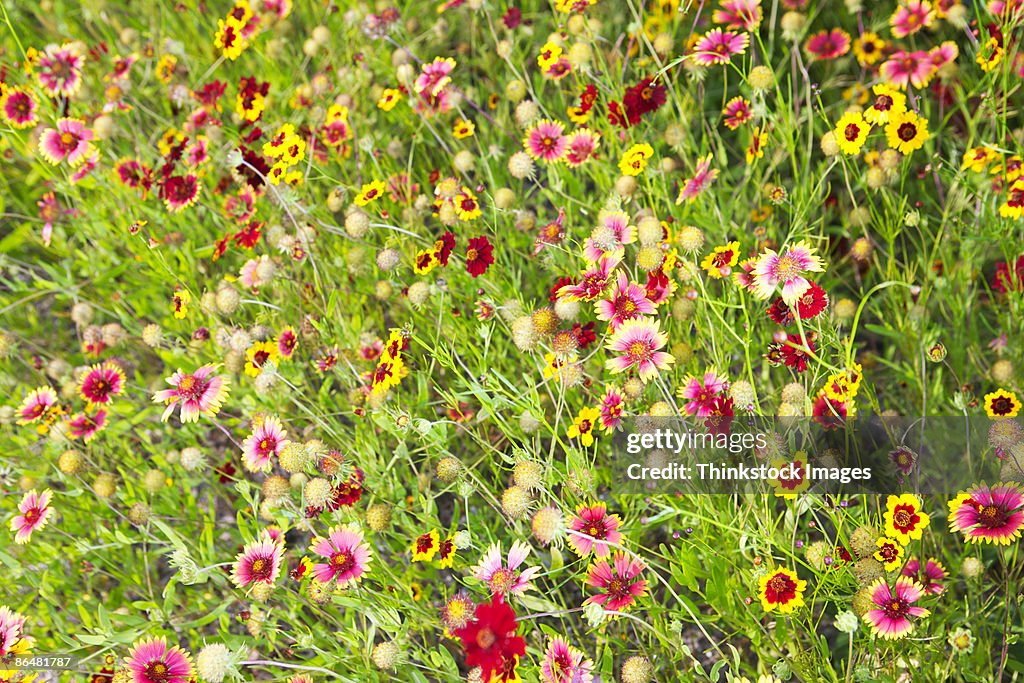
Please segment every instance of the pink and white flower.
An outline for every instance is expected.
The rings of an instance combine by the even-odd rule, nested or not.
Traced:
[[[478,565],[471,570],[474,577],[487,583],[493,595],[520,595],[533,587],[529,580],[540,571],[540,567],[529,567],[521,571],[517,570],[530,555],[530,546],[520,541],[514,541],[507,555],[507,562],[502,563],[500,543],[491,546]]]
[[[722,25],[728,29],[741,29],[751,32],[755,31],[761,23],[763,16],[761,5],[761,0],[722,0],[720,9],[716,9],[712,16],[712,20],[715,24]]]
[[[885,578],[879,578],[869,587],[870,597],[876,608],[867,611],[863,616],[864,621],[870,626],[873,633],[887,640],[903,638],[912,632],[914,628],[913,618],[922,618],[928,616],[930,612],[926,609],[912,605],[924,595],[924,589],[914,580],[905,576],[901,576],[896,580],[894,588],[890,588]]]
[[[671,354],[659,350],[667,344],[668,336],[659,328],[659,321],[646,318],[634,318],[621,324],[612,336],[606,347],[609,351],[621,354],[606,361],[606,368],[615,374],[629,370],[636,370],[644,384],[673,364],[675,360]]]
[[[18,507],[20,513],[12,519],[10,525],[11,531],[15,532],[15,543],[24,544],[29,542],[32,533],[45,527],[54,511],[49,505],[52,497],[52,492],[48,489],[39,495],[35,489],[26,493]]]
[[[272,457],[279,455],[281,451],[289,442],[286,438],[286,433],[279,419],[273,416],[269,416],[255,421],[251,434],[243,442],[243,461],[246,468],[251,472],[269,472],[272,466]]]
[[[529,129],[523,140],[524,149],[532,158],[550,163],[556,163],[562,160],[568,149],[569,141],[568,137],[563,134],[565,127],[561,122],[546,120],[541,120]]]
[[[199,368],[192,373],[186,373],[179,368],[167,381],[174,388],[158,391],[153,395],[153,402],[165,402],[167,406],[162,416],[163,422],[169,418],[175,406],[180,403],[180,420],[185,423],[198,421],[200,414],[211,416],[217,415],[228,392],[228,377],[221,375],[214,375],[217,365],[209,364]]]
[[[45,50],[38,58],[37,78],[46,93],[52,97],[62,95],[66,97],[75,94],[81,86],[81,69],[85,58],[71,45],[59,46],[52,44],[47,46]]]
[[[59,410],[57,392],[48,386],[41,386],[29,392],[16,411],[18,425],[24,425],[31,424],[46,419],[52,414]]]
[[[729,386],[726,380],[718,377],[714,371],[707,371],[701,380],[690,375],[686,383],[679,392],[679,397],[690,400],[683,408],[688,415],[695,415],[699,417],[706,417],[712,415],[718,404],[716,399],[727,391]]]
[[[258,583],[273,585],[279,576],[283,562],[283,545],[265,533],[260,539],[246,545],[242,552],[236,556],[232,574],[232,581],[240,588],[247,588]]]
[[[944,591],[944,586],[941,582],[948,578],[949,574],[943,565],[933,558],[929,558],[923,565],[917,557],[909,559],[901,571],[902,575],[917,580],[927,594],[938,595]]]
[[[1020,485],[1012,483],[1004,483],[991,486],[980,484],[960,494],[948,503],[949,513],[948,520],[951,531],[963,533],[966,542],[983,542],[1001,545],[1008,545],[1019,538],[1024,527],[1024,490]]]
[[[15,612],[5,606],[0,606],[0,657],[7,655],[15,644],[21,639],[26,617]]]
[[[316,563],[313,568],[313,577],[323,583],[334,581],[343,586],[357,581],[367,572],[369,563],[372,559],[370,546],[364,543],[361,531],[351,528],[335,527],[330,529],[327,538],[316,539],[312,546],[313,553],[327,559],[328,563]]]
[[[556,636],[550,640],[541,664],[541,680],[545,683],[593,683],[593,662],[585,657],[584,653],[572,646],[562,637]]]
[[[425,63],[422,67],[422,71],[414,83],[414,89],[416,93],[435,98],[445,87],[451,81],[450,74],[456,65],[456,61],[451,58],[436,57],[431,63]]]
[[[822,259],[815,254],[816,249],[801,241],[785,249],[781,254],[767,248],[756,262],[753,273],[754,283],[752,291],[757,298],[768,299],[781,285],[783,301],[790,306],[794,306],[801,296],[810,288],[811,284],[802,274],[809,272],[822,272],[824,268]]]
[[[113,397],[120,395],[125,389],[125,376],[123,370],[115,363],[109,361],[105,363],[94,365],[84,372],[80,380],[79,389],[81,396],[91,405],[102,405],[110,403]]]
[[[189,654],[177,646],[168,647],[167,641],[162,637],[136,642],[127,659],[127,665],[133,683],[187,683],[195,672]]]
[[[561,287],[557,293],[558,297],[573,301],[593,301],[602,295],[608,284],[611,273],[619,264],[624,256],[621,252],[610,252],[602,255],[595,266],[584,272],[579,282]]]
[[[57,123],[57,127],[44,130],[39,141],[39,150],[43,157],[52,165],[56,165],[65,160],[74,167],[87,160],[92,154],[94,150],[90,141],[94,138],[94,133],[82,120],[71,118],[60,118]]]
[[[711,169],[712,155],[710,153],[697,161],[693,176],[683,181],[679,194],[676,200],[676,205],[685,202],[692,202],[716,180],[719,174],[719,168]]]
[[[610,544],[618,544],[623,537],[618,530],[621,524],[621,519],[615,514],[608,515],[606,505],[602,503],[595,503],[589,506],[578,506],[577,512],[569,522],[569,529],[573,532],[569,536],[569,544],[576,553],[582,557],[588,556],[592,551],[596,557],[601,558],[608,557],[611,553]]]
[[[590,263],[597,263],[604,254],[613,252],[618,253],[622,251],[625,245],[635,242],[637,235],[637,228],[630,223],[629,215],[622,211],[610,211],[604,210],[599,215],[599,223],[592,231],[584,246],[584,256]]]
[[[597,560],[589,569],[585,584],[598,589],[600,593],[587,599],[584,604],[595,604],[603,606],[607,611],[619,611],[628,607],[646,592],[647,581],[637,578],[646,567],[643,562],[621,551],[616,551],[610,564],[606,559]]]
[[[743,54],[749,45],[749,34],[730,31],[726,31],[720,28],[714,28],[698,40],[693,53],[694,61],[701,66],[723,65],[729,63],[732,56]]]
[[[646,297],[646,289],[631,281],[625,272],[620,271],[615,287],[611,290],[611,298],[599,300],[595,304],[595,311],[598,319],[609,322],[610,329],[614,331],[624,322],[647,314],[655,314],[658,308]]]
[[[601,138],[600,134],[587,128],[582,128],[570,134],[566,139],[566,150],[564,154],[564,160],[568,166],[574,168],[580,166],[595,156]]]

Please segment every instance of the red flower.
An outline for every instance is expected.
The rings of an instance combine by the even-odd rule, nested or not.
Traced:
[[[466,255],[466,264],[467,270],[474,278],[486,272],[490,265],[494,263],[493,252],[493,247],[485,236],[469,239]]]
[[[1024,291],[1024,255],[1020,255],[1017,259],[1012,273],[1006,262],[998,262],[991,286],[993,290],[1000,293],[1006,293],[1011,290]]]
[[[608,117],[609,122],[619,127],[628,128],[630,125],[620,104],[616,101],[610,101],[608,107],[609,110]]]
[[[786,341],[772,343],[765,358],[774,365],[785,365],[801,372],[806,371],[809,355],[808,351],[815,354],[814,334],[809,331],[806,335],[806,348],[799,334],[787,334]]]
[[[628,121],[632,125],[638,124],[644,114],[655,111],[666,102],[666,87],[662,84],[655,84],[651,78],[645,78],[636,85],[626,90],[623,100]]]
[[[596,324],[592,321],[581,326],[578,322],[574,324],[571,332],[576,339],[577,344],[580,349],[587,349],[596,339],[596,334],[594,330]]]
[[[455,235],[450,231],[445,231],[438,239],[435,243],[435,249],[439,263],[443,266],[447,266],[449,258],[455,247]]]
[[[504,670],[507,665],[514,662],[515,658],[525,654],[525,639],[514,634],[517,628],[516,615],[512,608],[496,595],[490,604],[481,604],[476,607],[473,620],[461,629],[456,630],[454,634],[461,639],[466,653],[466,663],[468,667],[480,666],[482,670],[481,680],[489,681],[494,673]]]
[[[588,84],[580,96],[580,109],[581,113],[588,113],[596,102],[598,93],[596,87],[592,84]]]
[[[786,326],[794,322],[797,316],[803,320],[813,319],[819,315],[827,308],[829,301],[827,293],[816,283],[811,282],[809,288],[796,301],[795,310],[786,304],[780,296],[767,310],[768,316],[778,324]]]

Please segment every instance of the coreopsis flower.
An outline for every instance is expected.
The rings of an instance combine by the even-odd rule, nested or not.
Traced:
[[[741,96],[736,96],[727,102],[722,111],[724,125],[731,130],[735,130],[750,121],[754,118],[750,102],[745,98]]]
[[[692,202],[709,187],[717,178],[719,174],[719,168],[711,169],[712,155],[710,153],[697,161],[693,176],[683,181],[680,191],[675,203],[680,204],[685,201]]]
[[[524,638],[516,635],[517,624],[515,611],[498,595],[494,595],[490,603],[482,603],[475,608],[472,620],[461,628],[454,630],[453,634],[461,640],[466,654],[466,667],[481,667],[481,681],[493,681],[495,672],[513,673],[519,657],[525,655],[526,645]],[[504,680],[515,680],[513,677]]]
[[[693,376],[688,377],[685,384],[677,392],[679,397],[688,401],[682,410],[688,415],[706,417],[712,414],[716,398],[728,391],[729,385],[725,379],[719,377],[714,371],[707,371],[701,379]]]
[[[68,97],[75,94],[80,88],[82,83],[81,70],[84,62],[84,58],[73,45],[67,44],[60,46],[50,44],[38,57],[36,76],[43,90],[51,97]]]
[[[813,61],[825,61],[837,59],[847,53],[851,46],[851,37],[847,32],[841,29],[837,28],[818,32],[809,37],[805,45],[805,50]]]
[[[811,287],[811,283],[803,276],[806,272],[821,272],[825,269],[822,259],[815,254],[816,249],[800,240],[780,253],[768,248],[759,256],[753,270],[753,287],[751,291],[759,298],[767,299],[781,286],[782,299],[790,306],[795,305],[801,296]]]
[[[16,129],[23,129],[38,124],[37,109],[38,105],[31,93],[20,87],[6,88],[0,96],[0,113],[7,124]]]
[[[251,434],[243,442],[243,462],[247,470],[251,472],[268,472],[272,467],[272,457],[279,455],[281,451],[290,442],[286,439],[287,434],[278,418],[271,416],[255,419]]]
[[[834,135],[836,142],[845,155],[852,155],[859,153],[865,142],[870,131],[871,126],[860,112],[847,111],[838,121],[834,130]]]
[[[588,569],[585,584],[598,590],[598,594],[584,600],[585,605],[596,604],[609,611],[623,611],[646,593],[647,581],[638,577],[647,567],[641,560],[634,558],[622,551],[615,551],[610,562],[606,559],[598,559]]]
[[[744,54],[749,44],[749,34],[740,32],[728,31],[718,28],[714,28],[698,39],[693,50],[694,61],[701,66],[709,66],[728,64],[733,56]]]
[[[621,525],[621,520],[616,514],[607,514],[607,508],[604,503],[594,503],[590,505],[580,505],[577,509],[576,513],[569,521],[568,527],[573,533],[569,533],[569,543],[573,550],[581,557],[586,557],[592,552],[598,559],[607,557],[612,553],[609,544],[617,544],[622,540],[622,535],[618,530]]]
[[[439,545],[437,557],[438,561],[438,566],[442,568],[451,568],[456,556],[457,548],[453,535],[441,541]]]
[[[547,71],[557,64],[562,56],[563,48],[554,42],[548,41],[541,48],[537,58],[537,63],[542,71]]]
[[[438,551],[440,544],[440,538],[437,530],[432,530],[414,539],[412,561],[420,561],[429,562]]]
[[[762,127],[755,127],[752,133],[750,142],[747,147],[745,153],[746,163],[751,164],[756,160],[764,157],[765,146],[767,142],[768,132],[766,128]]]
[[[623,175],[632,176],[637,176],[643,172],[647,165],[649,160],[653,155],[653,149],[648,143],[640,143],[632,146],[625,152],[619,162],[619,169]]]
[[[889,146],[904,154],[908,154],[922,147],[925,140],[930,137],[927,127],[927,119],[922,118],[912,111],[905,111],[900,114],[891,117],[885,130]]]
[[[712,20],[715,24],[722,25],[728,29],[742,29],[749,32],[753,32],[760,26],[763,16],[761,5],[761,0],[722,0],[720,8],[715,10],[712,16]]]
[[[387,112],[392,110],[402,97],[401,91],[395,88],[385,88],[382,92],[376,106],[383,111]]]
[[[980,68],[985,72],[989,72],[994,70],[1002,60],[1005,53],[1005,49],[999,38],[992,36],[980,44],[977,52],[976,61]]]
[[[172,308],[173,314],[176,319],[184,319],[188,313],[188,307],[191,301],[191,295],[189,290],[181,289],[174,292],[172,296]]]
[[[993,419],[1015,418],[1018,415],[1022,407],[1022,403],[1014,393],[1001,388],[985,395],[983,401],[984,408],[987,416]]]
[[[982,542],[1000,545],[1008,545],[1020,537],[1024,523],[1024,489],[1018,483],[1001,483],[990,487],[984,484],[979,484],[958,495],[948,503],[949,512],[948,519],[951,532],[962,532],[967,542],[977,543]]]
[[[541,663],[541,680],[545,683],[593,683],[593,662],[585,657],[584,653],[572,646],[563,638],[558,635],[550,638]]]
[[[126,665],[132,676],[132,683],[188,683],[195,672],[190,655],[177,646],[168,646],[166,640],[162,637],[137,642],[133,647],[126,661]]]
[[[222,403],[229,392],[228,380],[226,376],[213,374],[218,366],[209,364],[200,367],[192,373],[186,373],[179,368],[167,381],[174,388],[157,391],[153,397],[153,402],[164,402],[167,406],[161,418],[165,422],[174,410],[175,406],[180,404],[180,420],[185,423],[198,421],[200,414],[214,416],[219,412]]]
[[[502,562],[500,544],[492,544],[479,563],[471,569],[472,573],[475,578],[486,583],[493,596],[520,595],[533,588],[531,580],[540,570],[540,566],[528,567],[521,571],[518,569],[530,555],[530,546],[520,541],[514,541],[509,551],[506,562]]]
[[[796,494],[806,492],[811,485],[806,475],[807,455],[804,451],[797,451],[790,460],[780,458],[772,461],[771,467],[778,470],[778,476],[768,482],[774,490],[774,496],[792,500],[796,498]]]
[[[459,119],[453,124],[452,133],[456,139],[463,139],[474,136],[475,131],[475,125],[472,121],[465,119]]]
[[[783,614],[789,614],[805,604],[803,597],[807,584],[805,580],[799,579],[795,571],[782,567],[777,567],[762,575],[758,582],[758,595],[765,612],[778,611]]]
[[[948,578],[948,572],[938,560],[930,558],[923,564],[916,558],[911,558],[904,566],[901,572],[903,576],[909,577],[917,581],[927,594],[936,595],[941,594],[944,590],[944,586],[941,582]]]
[[[26,617],[20,614],[15,612],[6,606],[0,606],[0,657],[4,657],[11,652],[13,647],[23,640],[22,635]]]
[[[920,540],[924,529],[930,524],[930,517],[922,511],[921,499],[912,493],[905,493],[898,496],[889,495],[886,504],[886,510],[883,516],[886,535],[896,539],[906,546],[911,540]]]
[[[594,430],[596,422],[599,416],[599,409],[590,407],[583,407],[567,430],[566,434],[568,438],[577,440],[585,447],[590,447],[594,442]]]
[[[903,545],[893,538],[885,537],[876,539],[876,550],[872,557],[882,563],[886,571],[891,571],[899,567],[905,552]]]
[[[42,156],[52,165],[56,165],[65,160],[72,166],[77,166],[87,160],[95,152],[91,142],[94,138],[94,132],[79,119],[65,117],[58,120],[55,128],[47,128],[41,135],[39,141],[39,150]]]
[[[60,412],[57,393],[50,386],[42,386],[28,392],[16,411],[18,425],[27,425],[42,421],[45,424]]]
[[[879,578],[867,589],[874,607],[866,612],[862,618],[871,628],[873,634],[888,640],[903,638],[911,633],[914,627],[912,618],[923,618],[930,614],[929,610],[912,605],[924,595],[924,589],[915,581],[905,576],[896,578],[895,587],[890,587],[885,578]]]
[[[312,551],[319,556],[328,559],[327,563],[314,563],[313,572],[314,578],[323,583],[334,581],[339,585],[344,586],[357,582],[368,570],[368,566],[372,558],[370,545],[363,543],[363,533],[357,529],[342,527],[334,527],[329,530],[327,538],[316,538],[311,547]]]
[[[223,57],[233,61],[237,59],[247,46],[248,42],[243,35],[243,25],[230,16],[226,19],[218,19],[218,27],[214,37],[214,46],[220,50]]]
[[[540,160],[550,163],[556,163],[562,160],[568,148],[568,138],[564,134],[565,126],[560,122],[548,120],[541,120],[530,127],[523,139],[523,146],[528,155],[536,160]]]
[[[623,322],[645,315],[655,314],[658,308],[647,298],[645,289],[639,285],[631,281],[625,272],[620,272],[617,281],[610,294],[610,298],[600,300],[595,303],[595,312],[599,320],[607,321],[612,331],[616,330]]]
[[[903,38],[931,26],[935,18],[935,12],[931,4],[925,0],[901,0],[896,10],[890,17],[889,21],[892,34],[895,38]]]
[[[466,254],[466,270],[475,278],[485,273],[490,266],[494,262],[493,251],[493,247],[486,236],[480,236],[475,238],[471,238],[468,242]]]
[[[739,255],[739,244],[736,240],[727,244],[715,247],[712,252],[705,256],[701,263],[701,267],[707,272],[708,276],[715,279],[719,279],[727,277],[731,274],[732,267],[736,265]]]
[[[634,318],[624,322],[615,330],[606,346],[609,351],[620,354],[606,361],[606,368],[615,374],[629,370],[636,370],[641,380],[646,383],[663,371],[668,369],[676,360],[671,354],[660,350],[667,344],[668,336],[660,330],[658,319]]]
[[[651,78],[644,78],[634,86],[626,89],[623,99],[623,104],[628,122],[632,125],[638,124],[644,115],[655,111],[667,102],[667,87]]]
[[[1018,219],[1024,216],[1024,178],[1017,178],[1007,191],[1007,196],[1006,200],[999,208],[999,214],[1006,218],[1013,218]]]
[[[246,350],[244,372],[248,376],[255,377],[259,376],[263,368],[271,363],[276,365],[280,359],[279,349],[276,343],[272,341],[260,341],[254,343]]]
[[[108,404],[116,396],[124,392],[126,382],[123,370],[115,363],[109,361],[102,364],[93,365],[82,374],[79,383],[79,390],[81,397],[91,405],[99,405]]]
[[[887,45],[886,41],[882,39],[875,33],[868,31],[864,31],[853,44],[853,50],[858,63],[864,66],[871,66],[877,63],[883,56]]]
[[[281,542],[273,539],[268,535],[264,535],[257,540],[246,545],[241,553],[236,556],[232,572],[232,581],[240,588],[248,588],[256,584],[274,585],[280,574],[284,559],[284,550]]]
[[[423,64],[420,74],[414,83],[414,91],[418,94],[435,97],[450,83],[451,79],[450,75],[456,65],[456,61],[451,58],[436,57],[432,62]]]
[[[19,513],[10,521],[10,528],[15,534],[15,543],[24,544],[28,543],[33,532],[40,530],[45,527],[54,511],[50,506],[52,492],[48,489],[41,494],[33,489],[24,495],[18,507]]]
[[[374,180],[369,183],[363,184],[353,201],[358,206],[365,206],[375,201],[380,198],[386,189],[384,181]]]
[[[776,299],[767,311],[769,317],[775,322],[781,325],[787,326],[791,324],[798,318],[802,320],[809,320],[818,316],[827,308],[829,301],[827,293],[818,285],[812,281],[810,288],[799,297],[795,306],[790,306],[780,297]]]
[[[402,355],[391,356],[385,353],[381,357],[372,375],[372,392],[375,394],[385,393],[395,386],[398,386],[402,378],[407,372]]]

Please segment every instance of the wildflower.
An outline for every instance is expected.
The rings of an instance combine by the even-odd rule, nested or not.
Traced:
[[[197,176],[190,173],[185,175],[175,175],[168,178],[160,187],[159,195],[170,212],[177,213],[193,205],[197,200],[200,190]]]
[[[558,289],[558,297],[573,301],[593,301],[602,295],[608,284],[611,272],[618,266],[623,257],[622,253],[617,251],[603,254],[598,260],[595,266],[585,271],[578,282],[564,285]]]
[[[15,612],[6,606],[0,606],[0,658],[8,655],[18,643],[23,641],[22,635],[26,617]]]
[[[421,561],[428,562],[432,560],[439,548],[440,540],[438,532],[434,529],[416,538],[413,547],[413,561]]]
[[[187,317],[188,307],[191,301],[191,293],[187,290],[182,289],[174,292],[172,296],[172,306],[175,319],[183,319]]]
[[[236,557],[232,573],[232,581],[240,588],[248,588],[256,584],[273,585],[279,576],[284,558],[282,544],[267,535],[263,535],[259,540],[249,543]]]
[[[355,529],[339,527],[332,527],[328,532],[327,538],[315,538],[310,549],[319,556],[327,559],[328,563],[316,563],[313,567],[313,577],[320,582],[327,583],[335,580],[340,587],[357,582],[368,570],[368,566],[371,559],[371,547],[364,543],[362,532]]]
[[[58,120],[55,128],[47,128],[41,135],[39,141],[39,150],[43,157],[52,165],[56,165],[65,160],[72,166],[77,166],[87,160],[95,152],[91,142],[94,138],[94,132],[78,119],[65,117]]]
[[[765,612],[777,610],[783,614],[789,614],[805,604],[803,597],[806,588],[807,582],[798,578],[796,572],[783,567],[779,567],[770,571],[761,577],[758,582],[758,595]]]
[[[891,16],[889,21],[892,31],[892,35],[896,38],[903,38],[931,26],[935,17],[935,12],[928,0],[901,0],[900,4]]]
[[[570,168],[576,168],[595,156],[601,137],[599,133],[586,128],[582,128],[570,134],[566,139],[566,149],[563,159]]]
[[[653,154],[653,149],[648,143],[640,143],[634,145],[627,150],[619,162],[619,169],[624,175],[631,176],[637,176],[643,172]]]
[[[983,72],[990,72],[994,70],[1002,60],[1005,50],[1000,40],[996,37],[992,36],[981,44],[977,52],[976,61]]]
[[[106,420],[107,414],[106,410],[97,410],[94,414],[90,414],[83,412],[72,415],[67,421],[66,426],[69,435],[73,438],[81,438],[87,443],[93,440],[97,434],[106,426]]]
[[[693,176],[683,181],[679,194],[676,200],[676,204],[681,204],[683,201],[692,202],[702,193],[716,180],[719,174],[719,169],[711,169],[712,154],[709,154],[698,160]]]
[[[34,126],[39,122],[36,111],[38,106],[31,93],[22,88],[12,87],[4,90],[0,96],[0,113],[8,124],[15,129],[22,129]]]
[[[902,570],[902,575],[917,580],[927,594],[937,595],[945,591],[942,582],[950,575],[942,564],[933,558],[929,558],[923,566],[918,558],[910,558]]]
[[[593,679],[592,669],[594,664],[582,652],[568,644],[566,640],[558,635],[550,638],[541,665],[541,680],[545,683],[592,683]]]
[[[49,505],[53,494],[48,488],[40,495],[33,489],[24,495],[18,507],[20,513],[13,518],[10,523],[10,528],[15,534],[15,542],[19,544],[28,543],[33,532],[44,528],[48,522],[54,511]]]
[[[187,683],[195,672],[189,655],[183,650],[176,646],[169,647],[163,637],[136,642],[127,659],[127,666],[133,677],[133,683]]]
[[[374,372],[372,378],[372,392],[375,394],[380,394],[388,391],[399,384],[406,371],[404,361],[400,355],[394,356],[382,355]]]
[[[921,500],[914,494],[907,493],[896,496],[892,495],[888,496],[884,516],[886,535],[896,539],[905,545],[913,539],[918,541],[922,536],[923,530],[929,525],[930,517],[921,510]]]
[[[717,279],[728,277],[731,272],[731,268],[736,265],[738,258],[739,243],[736,240],[725,245],[717,247],[701,261],[701,267],[707,272],[708,276]]]
[[[383,193],[386,188],[385,183],[379,180],[375,180],[363,185],[353,201],[358,206],[365,206],[377,200]]]
[[[573,423],[568,429],[566,433],[568,438],[573,439],[578,439],[583,447],[590,447],[594,442],[594,437],[593,433],[595,422],[599,416],[599,410],[595,408],[587,407],[581,409]]]
[[[251,472],[269,472],[272,466],[272,457],[280,454],[281,450],[290,442],[286,438],[286,432],[277,418],[271,416],[255,420],[252,432],[243,442],[243,461],[247,469]]]
[[[859,36],[857,40],[853,42],[853,50],[858,63],[864,66],[871,66],[878,62],[882,57],[887,44],[886,42],[873,32],[867,31]]]
[[[462,220],[474,220],[482,214],[479,203],[475,195],[465,187],[461,192],[456,196],[453,203],[456,211],[456,215]]]
[[[174,410],[175,405],[180,403],[180,420],[185,423],[198,421],[200,414],[214,416],[219,412],[222,402],[228,393],[228,377],[213,374],[217,366],[210,364],[201,367],[192,373],[186,373],[179,369],[166,381],[174,388],[155,392],[153,402],[165,402],[167,406],[161,418],[165,422]]]
[[[892,538],[885,537],[876,539],[876,544],[877,548],[873,556],[877,560],[882,563],[886,571],[891,571],[899,566],[905,553],[903,545],[899,542]]]
[[[858,154],[865,142],[871,127],[865,120],[863,114],[851,111],[844,114],[837,123],[834,132],[835,139],[841,150],[848,155]]]
[[[881,125],[887,123],[891,118],[902,115],[906,110],[906,96],[897,90],[885,84],[878,84],[873,87],[875,99],[862,115],[870,124]]]
[[[956,654],[961,655],[969,654],[974,650],[975,639],[970,629],[962,627],[958,627],[950,633],[946,641]]]
[[[69,97],[77,93],[82,84],[81,71],[85,59],[73,46],[68,44],[60,46],[50,44],[38,58],[38,68],[36,72],[39,83],[48,96],[55,97],[61,96]]]
[[[543,45],[537,59],[537,63],[542,71],[548,71],[558,63],[563,53],[563,49],[558,45],[549,41]]]
[[[568,148],[568,139],[564,134],[564,125],[559,122],[548,120],[541,120],[529,128],[523,140],[524,149],[533,159],[542,160],[548,163],[556,163],[562,160]]]
[[[654,314],[657,310],[656,306],[647,298],[645,289],[632,282],[625,272],[620,272],[610,298],[599,300],[595,305],[595,312],[599,320],[609,322],[610,329],[614,331],[624,322],[648,314]]]
[[[278,335],[277,342],[278,353],[282,359],[290,359],[293,355],[298,344],[298,337],[294,329],[290,326],[282,329]]]
[[[600,413],[599,422],[600,427],[606,432],[621,428],[624,413],[624,406],[625,397],[619,388],[614,385],[609,385],[606,389],[599,408]]]
[[[992,486],[979,484],[966,491],[961,493],[948,503],[949,513],[948,519],[951,532],[962,532],[966,541],[975,543],[982,542],[1000,545],[1008,545],[1020,537],[1024,521],[1024,491],[1018,483],[1005,483]]]
[[[999,208],[999,214],[1006,218],[1021,218],[1024,214],[1024,178],[1017,178],[1008,190],[1006,201]]]
[[[611,563],[606,559],[597,560],[589,567],[585,584],[597,589],[601,592],[584,600],[584,605],[596,604],[609,611],[620,611],[629,607],[646,592],[647,581],[638,578],[646,567],[642,561],[631,557],[622,551],[616,551],[611,558]]]
[[[84,372],[79,382],[79,391],[82,397],[91,405],[99,405],[108,404],[112,398],[121,394],[125,387],[125,376],[123,370],[115,363],[109,361],[100,365],[94,365]]]
[[[402,94],[400,90],[393,88],[387,88],[383,90],[376,106],[383,111],[391,111],[400,100],[402,96]]]
[[[449,599],[441,610],[441,620],[449,631],[454,632],[464,627],[469,621],[476,606],[465,592],[460,590],[456,595]]]
[[[502,564],[500,544],[492,544],[479,563],[472,570],[472,574],[476,579],[486,582],[490,591],[496,596],[519,595],[533,588],[530,579],[541,570],[539,566],[529,567],[519,572],[518,567],[524,563],[529,555],[531,549],[527,544],[520,541],[514,541],[508,553],[506,562]]]
[[[715,404],[715,399],[728,390],[728,382],[721,378],[713,371],[707,371],[701,380],[690,375],[685,385],[678,392],[679,397],[689,401],[683,408],[687,415],[694,415],[700,417],[706,417],[712,414],[712,410]]]
[[[660,371],[668,369],[675,361],[674,356],[659,350],[667,344],[668,336],[660,330],[658,321],[645,318],[635,318],[624,322],[615,330],[606,346],[609,351],[622,354],[606,361],[606,366],[613,374],[636,368],[641,379],[645,383],[657,375]]]
[[[757,159],[763,158],[765,145],[767,141],[768,131],[761,127],[755,127],[753,131],[749,145],[747,146],[745,156],[747,164],[751,164]]]
[[[435,97],[451,82],[450,74],[456,66],[456,61],[451,58],[436,57],[431,63],[424,63],[421,69],[421,73],[417,78],[414,84],[415,93]]]
[[[920,584],[905,576],[899,576],[891,589],[885,578],[879,578],[867,589],[874,607],[865,612],[862,618],[870,627],[874,634],[888,640],[903,638],[913,631],[914,625],[911,618],[922,618],[928,616],[930,612],[926,609],[912,605],[925,594]]]
[[[822,272],[824,268],[821,258],[815,255],[815,248],[809,246],[806,242],[800,241],[784,250],[781,254],[769,248],[756,260],[753,272],[753,292],[758,298],[767,299],[781,284],[783,300],[791,307],[811,287],[811,283],[802,274],[806,272]]]
[[[736,96],[727,102],[722,112],[724,125],[731,130],[735,130],[740,126],[745,124],[753,119],[753,114],[750,102],[741,96]]]
[[[477,606],[471,621],[461,628],[455,630],[453,634],[461,640],[466,653],[466,667],[481,667],[481,681],[492,681],[495,673],[501,671],[514,670],[519,657],[525,655],[526,645],[524,638],[516,635],[517,625],[515,612],[499,595],[495,595],[490,603],[484,603]]]
[[[744,54],[749,44],[749,34],[724,30],[720,28],[714,28],[697,40],[693,53],[694,61],[701,66],[710,66],[727,64],[733,56]]]
[[[921,118],[912,111],[906,111],[898,115],[892,116],[886,127],[886,135],[890,147],[904,154],[908,154],[922,147],[925,140],[929,138],[927,127],[927,119]]]
[[[805,48],[812,60],[821,61],[834,60],[844,55],[850,50],[851,38],[849,34],[841,29],[836,28],[831,30],[821,31],[810,36],[805,44]]]
[[[578,507],[575,515],[569,521],[569,529],[575,533],[569,534],[569,544],[576,553],[582,557],[588,556],[592,551],[597,558],[607,558],[611,552],[610,544],[616,544],[620,542],[622,537],[618,529],[622,522],[616,514],[608,515],[606,506],[602,503],[593,503],[588,506],[582,505]]]
[[[453,565],[457,549],[454,538],[451,536],[440,542],[438,552],[438,566],[442,568],[449,568]]]
[[[54,417],[60,411],[57,394],[51,387],[43,386],[29,391],[15,412],[18,416],[17,425],[33,424],[41,420],[45,423]]]
[[[909,51],[897,50],[879,67],[879,73],[890,85],[904,89],[910,84],[917,88],[925,88],[937,70],[932,60],[930,53],[923,51]]]
[[[1022,403],[1018,398],[1015,393],[1003,389],[999,389],[985,395],[983,401],[985,411],[988,417],[995,419],[1013,418],[1018,415],[1022,407]]]
[[[807,454],[803,451],[797,451],[791,460],[777,459],[772,462],[772,467],[778,471],[778,476],[769,482],[773,488],[775,496],[793,500],[797,493],[805,492],[810,486],[810,482],[806,476]]]
[[[715,10],[712,16],[713,23],[724,26],[728,29],[742,29],[752,32],[758,29],[763,17],[761,5],[761,0],[722,0],[720,8]]]
[[[466,270],[475,278],[485,273],[490,266],[494,262],[493,251],[493,247],[485,236],[481,236],[468,240],[466,256]]]
[[[473,122],[466,119],[459,119],[453,124],[452,133],[456,139],[463,139],[474,136],[475,131],[475,126]]]

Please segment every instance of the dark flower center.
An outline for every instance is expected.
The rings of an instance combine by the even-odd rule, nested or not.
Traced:
[[[909,604],[905,599],[894,597],[882,608],[888,618],[895,619],[900,619],[905,617],[909,611]]]
[[[907,142],[911,141],[917,136],[917,130],[916,125],[908,122],[900,125],[898,129],[898,136],[902,141]]]
[[[1008,516],[1006,511],[994,505],[987,505],[979,510],[979,520],[982,525],[989,528],[995,528],[1001,526],[1006,523]]]
[[[167,665],[162,661],[157,660],[147,664],[144,670],[144,674],[147,680],[153,683],[164,683],[170,680],[170,674]]]

